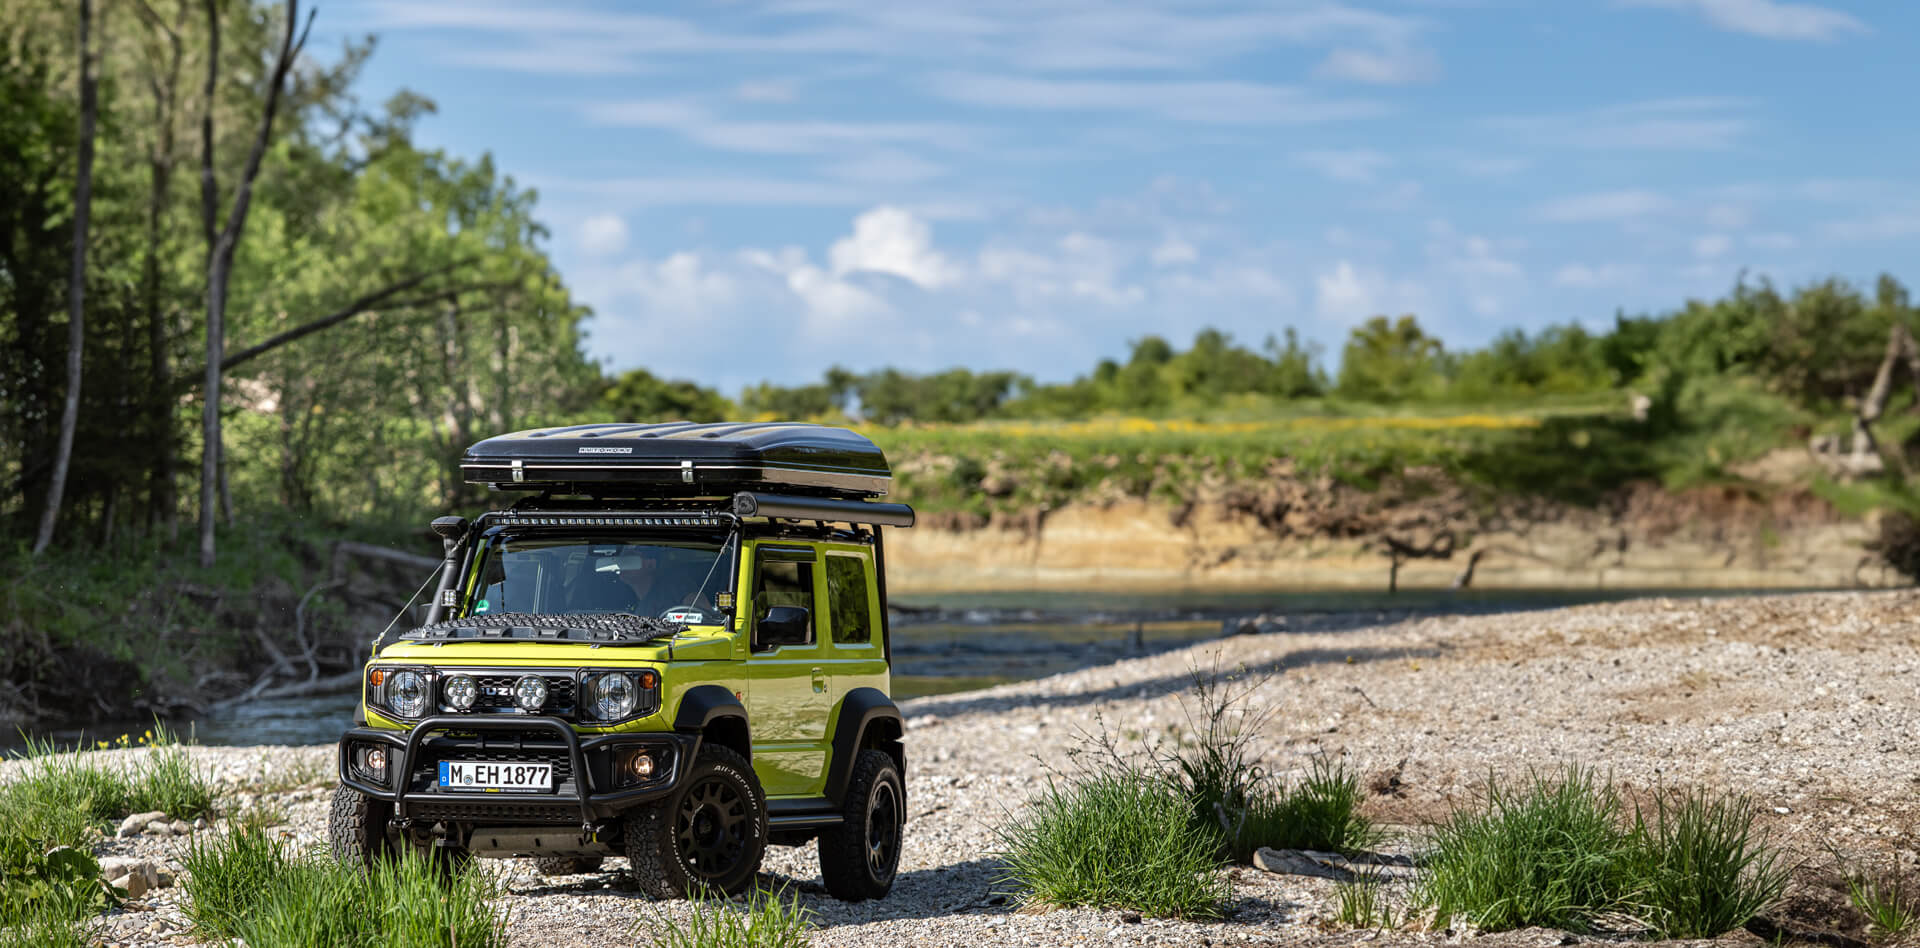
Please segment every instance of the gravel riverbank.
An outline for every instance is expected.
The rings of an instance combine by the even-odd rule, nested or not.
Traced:
[[[1030,682],[907,702],[910,822],[901,875],[889,899],[866,904],[839,904],[820,889],[813,847],[770,850],[765,881],[798,889],[820,924],[814,943],[821,946],[964,945],[1424,943],[1463,940],[1465,933],[1352,933],[1332,930],[1332,883],[1236,868],[1228,919],[1210,923],[1144,920],[1116,911],[1023,909],[996,884],[995,830],[1093,730],[1131,737],[1175,734],[1186,724],[1181,702],[1194,667],[1274,673],[1259,695],[1279,708],[1263,735],[1268,765],[1279,772],[1303,772],[1315,754],[1335,754],[1377,780],[1371,815],[1402,830],[1394,848],[1414,846],[1419,825],[1474,795],[1489,773],[1517,774],[1575,763],[1603,768],[1631,793],[1686,783],[1742,791],[1762,802],[1764,828],[1802,864],[1795,899],[1825,899],[1813,884],[1835,851],[1914,865],[1920,770],[1910,739],[1920,727],[1920,593],[1900,591],[1708,599],[1648,599],[1553,610],[1417,619],[1340,632],[1240,636]],[[625,887],[617,859],[602,873],[548,880],[520,861],[498,863],[516,947],[645,944],[647,921],[686,911],[680,903],[651,904]],[[193,749],[190,753],[229,789],[228,806],[274,803],[288,812],[283,832],[299,844],[320,844],[330,783],[331,747]],[[180,888],[162,888],[105,921],[101,935],[114,944],[185,944]],[[184,839],[144,835],[104,842],[99,852],[177,862]],[[1473,941],[1478,944],[1561,944],[1560,933],[1524,932]]]

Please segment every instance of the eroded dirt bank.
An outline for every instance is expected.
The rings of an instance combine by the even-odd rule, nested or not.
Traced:
[[[1536,501],[1487,502],[1427,479],[1398,479],[1368,492],[1335,484],[1281,479],[1263,486],[1222,489],[1180,506],[1137,499],[1080,502],[1060,509],[997,515],[933,514],[912,530],[893,530],[888,537],[890,585],[897,592],[1122,587],[1238,587],[1385,588],[1398,550],[1398,583],[1405,588],[1443,588],[1460,580],[1471,562],[1473,587],[1734,588],[1884,587],[1905,582],[1868,549],[1878,530],[1871,518],[1845,517],[1808,492],[1783,492],[1767,499],[1720,487],[1675,493],[1650,486],[1627,490],[1591,508]]]
[[[1832,939],[1863,934],[1829,876],[1836,856],[1916,871],[1915,832],[1920,766],[1910,739],[1920,723],[1913,683],[1920,670],[1920,593],[1902,591],[1723,598],[1658,598],[1534,612],[1429,618],[1339,633],[1243,636],[991,690],[908,701],[910,820],[901,876],[889,899],[843,904],[823,894],[813,847],[770,851],[764,883],[795,887],[819,923],[815,945],[863,948],[912,944],[937,946],[1130,944],[1229,945],[1341,944],[1530,946],[1568,944],[1575,936],[1535,931],[1479,938],[1468,932],[1347,932],[1332,927],[1336,894],[1330,882],[1237,869],[1224,921],[1130,921],[1122,911],[1023,911],[1001,884],[995,832],[1092,731],[1174,738],[1187,723],[1181,705],[1193,666],[1272,673],[1257,698],[1279,707],[1261,743],[1266,762],[1276,773],[1298,775],[1318,753],[1334,755],[1377,780],[1366,811],[1396,828],[1395,851],[1417,849],[1424,824],[1479,793],[1489,773],[1513,775],[1574,764],[1604,769],[1631,796],[1681,784],[1752,794],[1761,806],[1763,828],[1800,868],[1777,918]],[[541,879],[523,862],[498,863],[516,947],[645,944],[661,916],[686,917],[683,903],[650,904],[631,889],[615,859],[601,873]],[[305,773],[314,788],[270,794],[288,813],[281,832],[301,846],[323,839],[330,748],[195,748],[195,757],[235,786]],[[186,943],[179,888],[165,888],[106,920],[105,940],[130,946]],[[101,852],[178,861],[184,840],[144,836],[103,842]],[[1767,942],[1742,931],[1716,943],[1757,947]],[[0,763],[0,780],[20,765]]]

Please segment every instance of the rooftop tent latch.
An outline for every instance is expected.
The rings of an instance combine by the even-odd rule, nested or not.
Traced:
[[[515,458],[511,462],[512,480],[517,483],[524,482],[525,478],[524,465],[523,460]]]
[[[683,483],[688,484],[694,483],[693,461],[689,460],[682,460],[680,466]]]

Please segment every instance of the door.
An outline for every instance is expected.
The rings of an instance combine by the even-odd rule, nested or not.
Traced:
[[[869,551],[858,547],[830,547],[824,551],[824,584],[826,588],[828,627],[824,635],[829,641],[827,661],[836,716],[844,696],[856,688],[869,687],[888,693],[890,684],[881,627],[877,588],[873,575],[873,561]]]
[[[819,607],[820,566],[818,552],[809,545],[768,542],[753,545],[751,598],[747,608],[751,623],[746,701],[753,744],[753,766],[768,796],[817,796],[824,792],[827,747],[827,721],[831,708],[832,687],[821,632],[825,626]],[[799,636],[790,625],[783,640],[774,640],[765,621],[774,607],[806,610],[806,620]]]

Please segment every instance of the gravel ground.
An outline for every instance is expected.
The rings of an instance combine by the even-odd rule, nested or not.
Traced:
[[[1764,828],[1803,865],[1794,899],[1816,915],[1832,899],[1813,884],[1836,852],[1913,864],[1919,769],[1909,738],[1920,725],[1913,684],[1920,669],[1920,594],[1903,591],[1710,599],[1653,599],[1500,615],[1424,618],[1341,632],[1241,636],[1025,683],[908,702],[910,827],[900,876],[889,899],[863,904],[842,904],[823,894],[813,847],[770,850],[764,881],[797,889],[820,924],[814,943],[821,946],[1167,944],[1179,945],[1429,943],[1467,940],[1469,933],[1339,932],[1332,927],[1332,883],[1236,868],[1227,919],[1214,923],[1144,920],[1117,911],[1024,909],[996,883],[995,830],[1090,731],[1150,739],[1179,732],[1187,723],[1181,701],[1194,667],[1272,674],[1257,697],[1279,708],[1261,735],[1271,769],[1301,773],[1317,753],[1342,757],[1381,788],[1366,804],[1374,817],[1403,831],[1389,848],[1411,849],[1420,824],[1475,796],[1490,773],[1515,774],[1574,762],[1606,769],[1631,794],[1688,783],[1746,792],[1762,803]],[[490,863],[501,874],[516,947],[646,944],[649,922],[686,912],[682,903],[651,904],[625,887],[617,859],[602,873],[548,880],[521,861]],[[325,778],[332,748],[194,748],[193,755],[230,787],[312,783]],[[101,935],[114,944],[184,944],[181,890],[169,887],[106,919]],[[321,842],[328,790],[316,786],[265,794],[289,813],[283,832],[300,845]],[[102,854],[152,856],[176,865],[183,840],[141,836],[102,843]],[[1473,940],[1475,944],[1557,945],[1573,936],[1533,930]],[[227,805],[246,806],[256,798],[240,792]],[[1760,942],[1742,932],[1722,941]]]

